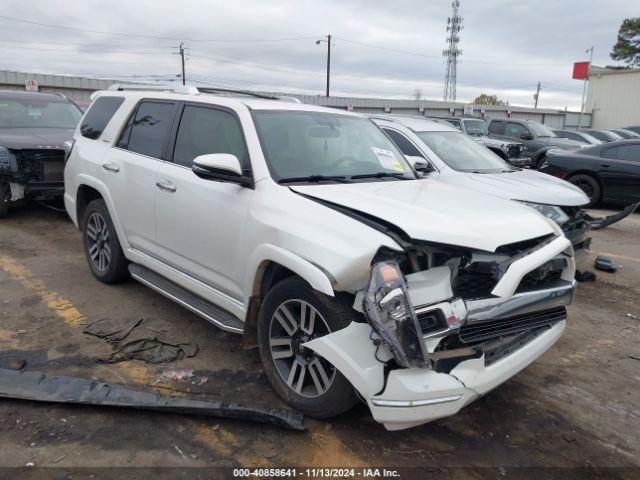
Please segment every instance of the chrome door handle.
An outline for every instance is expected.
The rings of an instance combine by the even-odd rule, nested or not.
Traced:
[[[171,182],[167,180],[163,179],[161,179],[156,182],[156,186],[161,190],[173,193],[177,190],[176,186]]]
[[[115,173],[119,172],[119,167],[116,163],[112,162],[107,162],[102,165],[102,168],[107,171]]]

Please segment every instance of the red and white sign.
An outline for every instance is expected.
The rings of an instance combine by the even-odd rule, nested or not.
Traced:
[[[37,92],[38,90],[38,84],[36,80],[32,79],[28,79],[25,84],[25,87],[26,91],[30,91]]]
[[[573,72],[572,79],[589,79],[589,72],[590,62],[575,62],[573,68]]]

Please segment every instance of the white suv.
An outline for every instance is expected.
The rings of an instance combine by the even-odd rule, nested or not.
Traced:
[[[405,428],[452,414],[530,364],[559,338],[565,327],[566,309],[573,295],[574,258],[570,243],[556,224],[524,205],[417,177],[411,166],[381,129],[369,119],[356,114],[268,98],[206,92],[187,87],[180,92],[116,89],[98,93],[78,128],[65,171],[66,210],[82,232],[87,260],[94,275],[102,282],[114,283],[132,276],[223,329],[244,334],[246,343],[259,346],[264,369],[275,390],[287,404],[317,418],[331,417],[351,408],[359,397],[367,403],[375,419],[390,429]]]

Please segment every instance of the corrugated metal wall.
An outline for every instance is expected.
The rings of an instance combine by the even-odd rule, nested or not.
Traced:
[[[617,71],[613,73],[599,73],[592,68],[589,84],[586,105],[586,110],[593,113],[593,126],[597,128],[616,128],[634,125],[640,125],[640,69],[629,71]]]

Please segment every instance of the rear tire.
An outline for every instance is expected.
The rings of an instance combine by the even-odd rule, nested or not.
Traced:
[[[318,418],[329,418],[340,414],[352,408],[358,400],[354,389],[347,379],[330,363],[310,350],[299,346],[304,342],[344,328],[357,318],[355,311],[344,301],[335,297],[330,297],[316,291],[300,278],[290,277],[276,284],[266,296],[260,310],[258,326],[258,342],[263,368],[273,387],[285,403],[311,417]]]
[[[602,192],[600,185],[597,179],[588,174],[575,174],[566,180],[584,191],[591,201],[585,207],[592,207],[598,204],[601,200]]]
[[[129,278],[128,262],[123,252],[105,202],[101,199],[97,199],[90,202],[84,213],[82,229],[84,250],[87,261],[94,276],[100,281],[107,284],[119,283]]]

